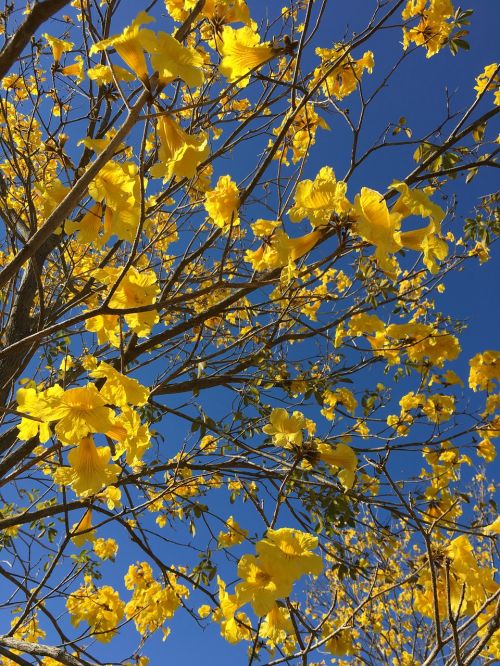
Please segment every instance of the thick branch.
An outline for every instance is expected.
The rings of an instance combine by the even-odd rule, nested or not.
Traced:
[[[70,2],[70,0],[45,0],[41,2],[37,2],[25,20],[7,43],[0,54],[0,78],[3,78],[21,54],[38,28],[54,14]]]

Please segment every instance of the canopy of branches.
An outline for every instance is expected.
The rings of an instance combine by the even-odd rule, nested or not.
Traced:
[[[500,354],[477,339],[473,356],[460,352],[464,326],[447,309],[446,289],[463,268],[481,285],[482,266],[494,253],[500,222],[493,177],[498,167],[500,66],[487,57],[488,45],[470,41],[476,14],[447,0],[290,1],[225,0],[38,0],[4,3],[0,21],[0,287],[0,665],[141,666],[173,660],[224,664],[356,664],[410,666],[491,664],[500,659],[500,592],[495,577],[499,528],[491,472],[500,425]],[[493,3],[483,2],[477,20],[494,25]],[[446,66],[455,91],[447,92]]]

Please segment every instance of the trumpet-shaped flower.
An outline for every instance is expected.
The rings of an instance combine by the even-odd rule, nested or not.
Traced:
[[[148,428],[147,424],[142,424],[138,413],[130,407],[126,406],[122,408],[122,412],[116,419],[116,435],[113,435],[114,428],[108,432],[109,436],[114,436],[117,440],[115,459],[125,453],[127,463],[133,467],[141,466],[143,456],[150,446],[151,434]]]
[[[390,259],[390,255],[401,249],[400,229],[402,214],[390,212],[382,195],[377,191],[363,187],[360,194],[356,196],[354,203],[354,212],[356,220],[353,228],[362,238],[376,247],[375,256],[382,270],[392,274],[394,268],[393,264]]]
[[[183,178],[191,178],[195,175],[198,165],[209,156],[209,148],[206,135],[202,133],[195,136],[184,131],[174,118],[168,115],[161,115],[158,120],[158,134],[160,141],[160,145],[158,153],[159,163],[152,167],[151,171],[152,177],[162,177],[166,179],[176,176]]]
[[[204,80],[203,66],[204,62],[203,55],[194,48],[189,46],[184,46],[171,35],[161,32],[156,35],[151,31],[144,31],[142,38],[144,47],[151,53],[151,62],[154,70],[158,72],[160,85],[164,85],[178,78],[184,81],[191,87],[200,87]]]
[[[245,255],[245,260],[251,264],[254,270],[260,271],[269,270],[285,266],[291,262],[294,262],[312,249],[317,244],[321,237],[321,232],[315,231],[298,238],[292,239],[281,229],[277,229],[272,232],[271,238],[254,251],[248,249]],[[264,220],[259,220],[253,226],[258,223],[262,228],[262,223],[267,222]]]
[[[287,637],[294,634],[293,626],[288,609],[282,606],[275,604],[267,614],[262,623],[259,634],[263,638],[267,639],[268,643],[272,646],[283,643]]]
[[[278,51],[268,43],[260,43],[260,36],[248,26],[238,29],[234,29],[228,26],[224,26],[221,37],[220,50],[222,57],[219,70],[229,83],[237,82],[240,87],[247,86],[249,79],[248,74],[270,60]]]
[[[294,164],[308,155],[310,148],[316,143],[316,133],[318,128],[330,130],[329,126],[323,118],[316,113],[313,103],[309,102],[299,107],[299,112],[294,112],[294,116],[292,122],[287,131],[283,149],[275,154],[274,159],[281,159],[288,167],[288,150],[291,149],[292,153],[292,161]],[[275,137],[280,134],[284,125],[289,119],[289,114],[286,114],[280,126],[272,130]],[[269,148],[273,143],[272,138],[269,142]],[[301,105],[301,100],[297,100],[297,104]]]
[[[293,577],[287,575],[289,571],[279,571],[276,567],[271,570],[264,563],[262,559],[248,554],[242,557],[238,564],[238,575],[244,580],[235,586],[236,599],[239,605],[250,602],[256,615],[261,616],[266,615],[274,606],[277,599],[289,596],[292,590]]]
[[[95,539],[95,530],[92,529],[92,509],[88,509],[78,523],[73,524],[71,529],[72,535],[72,542],[76,547],[81,548],[87,541],[92,543]]]
[[[494,91],[494,103],[496,106],[500,106],[500,86],[499,65],[498,63],[492,63],[484,68],[483,72],[476,78],[476,86],[474,86],[474,90],[476,90],[478,98],[484,91]]]
[[[352,448],[342,442],[333,447],[328,444],[320,441],[317,446],[320,457],[322,461],[338,469],[337,475],[345,490],[349,490],[353,487],[358,460],[356,455]]]
[[[426,227],[400,233],[399,240],[404,247],[424,253],[424,263],[431,273],[436,273],[439,268],[438,262],[446,259],[448,247],[445,241],[439,236],[441,228],[441,223],[445,215],[444,211],[436,204],[432,202],[426,192],[422,190],[412,190],[404,183],[396,183],[392,186],[402,194],[400,196],[390,213],[398,213],[405,217],[416,215],[429,218],[430,222]]]
[[[149,396],[149,390],[138,382],[137,380],[124,375],[103,360],[98,366],[90,371],[90,376],[95,379],[106,379],[104,386],[100,389],[100,393],[108,403],[121,407],[128,405],[141,406],[145,405]]]
[[[296,190],[294,203],[288,214],[292,222],[299,222],[306,217],[314,228],[327,225],[331,218],[332,214],[345,215],[351,211],[352,207],[346,197],[347,185],[342,181],[337,181],[332,167],[322,167],[314,180],[304,180],[299,183]]]
[[[70,389],[59,393],[56,399],[40,408],[39,417],[45,421],[50,422],[57,421],[55,432],[60,441],[67,444],[82,440],[90,433],[106,433],[114,424],[114,413],[106,404],[106,400],[102,397],[93,384],[89,384],[84,387]]]
[[[112,36],[93,45],[90,50],[90,55],[106,49],[110,47],[114,48],[119,55],[131,70],[142,80],[148,79],[148,70],[144,53],[144,47],[141,39],[144,32],[150,33],[152,31],[143,31],[140,26],[154,21],[155,19],[142,10],[132,22],[131,25],[126,27],[121,34]]]
[[[261,566],[273,576],[295,581],[305,574],[319,575],[323,569],[323,563],[320,556],[312,552],[318,545],[318,538],[313,535],[290,528],[282,528],[277,530],[269,529],[266,534],[265,538],[257,543],[256,548]]]
[[[54,474],[55,483],[70,485],[78,496],[85,497],[95,494],[104,486],[113,484],[116,480],[120,471],[120,466],[110,463],[111,455],[109,446],[96,448],[92,437],[85,437],[80,442],[68,455],[69,468],[65,467],[58,468]]]
[[[84,78],[84,65],[82,56],[78,55],[75,59],[75,62],[65,67],[61,70],[61,74],[65,76],[74,76],[79,84]]]
[[[306,427],[306,420],[303,414],[298,411],[294,411],[292,416],[289,416],[287,410],[283,408],[276,408],[272,410],[269,419],[270,423],[263,428],[263,432],[272,436],[275,444],[284,448],[301,447],[303,440],[302,430]]]
[[[242,543],[246,538],[248,534],[248,531],[241,528],[239,524],[234,519],[232,515],[227,519],[226,523],[228,530],[227,532],[220,531],[217,540],[218,548],[228,548]]]
[[[19,433],[18,435],[20,440],[27,440],[37,436],[42,443],[47,442],[51,435],[50,418],[42,418],[42,414],[50,411],[57,403],[63,391],[62,387],[56,385],[44,391],[37,391],[35,388],[19,389],[16,396],[19,411],[32,417],[33,418],[22,417],[21,422],[18,427]]]
[[[110,307],[118,309],[132,309],[154,304],[159,290],[156,273],[151,270],[139,271],[132,265],[121,280],[110,301]],[[152,327],[159,319],[156,309],[128,313],[123,316],[128,325],[137,335],[142,336],[148,335]],[[113,286],[121,273],[121,269],[117,268],[97,270],[94,277],[105,284]]]
[[[470,368],[469,381],[469,385],[474,391],[481,390],[493,391],[495,387],[495,381],[500,383],[500,351],[487,350],[485,352],[477,354],[469,361]]]
[[[59,63],[63,53],[70,51],[73,49],[74,44],[71,42],[57,38],[45,33],[43,36],[47,42],[52,51],[53,57],[55,63]]]

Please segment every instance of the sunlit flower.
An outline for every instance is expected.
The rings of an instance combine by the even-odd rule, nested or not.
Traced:
[[[249,78],[248,74],[269,60],[275,55],[276,51],[269,43],[260,43],[260,36],[248,26],[238,29],[234,29],[228,26],[224,26],[220,42],[220,50],[222,58],[219,69],[229,83],[237,82],[240,87],[247,85]]]
[[[140,26],[154,21],[155,19],[147,14],[145,11],[141,11],[132,22],[131,25],[126,27],[121,34],[112,36],[93,45],[90,50],[90,55],[106,49],[110,47],[114,48],[119,55],[130,68],[140,79],[144,80],[148,79],[148,70],[144,53],[144,47],[141,39],[143,31]]]

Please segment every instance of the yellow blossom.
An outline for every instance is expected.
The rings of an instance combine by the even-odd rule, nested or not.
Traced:
[[[106,49],[110,47],[114,48],[118,54],[136,75],[143,80],[147,80],[148,76],[148,70],[145,58],[143,45],[141,39],[144,32],[139,26],[149,23],[155,20],[155,19],[142,10],[132,22],[131,25],[126,27],[121,34],[112,36],[93,45],[90,50],[90,55]]]
[[[500,383],[500,352],[489,350],[482,353],[476,354],[469,362],[470,368],[469,381],[469,385],[474,391],[481,390],[493,391],[495,385],[494,382]]]
[[[39,415],[44,421],[51,422],[57,421],[55,428],[55,433],[60,441],[66,444],[73,443],[81,440],[91,433],[105,433],[113,426],[114,414],[110,408],[105,406],[106,401],[97,390],[94,384],[88,384],[84,387],[71,389],[59,393],[57,397],[51,403],[44,406],[38,411]]]
[[[225,175],[220,177],[215,188],[206,193],[204,206],[212,222],[217,226],[225,231],[229,230],[233,226],[238,226],[240,221],[238,214],[238,210],[240,201],[239,196],[239,191],[236,185],[229,175]]]
[[[390,274],[394,272],[394,265],[389,256],[401,249],[400,229],[402,214],[397,212],[390,212],[382,195],[378,191],[363,187],[360,194],[356,196],[354,203],[354,211],[356,220],[353,228],[363,239],[376,247],[375,256],[382,270]]]
[[[138,382],[137,380],[124,375],[107,363],[102,360],[97,367],[89,372],[90,376],[95,379],[104,379],[106,380],[100,391],[100,395],[109,403],[119,407],[123,407],[127,405],[142,406],[147,403],[149,395],[149,390]]]
[[[238,523],[234,519],[232,515],[227,519],[226,523],[228,530],[228,532],[220,531],[217,540],[218,548],[229,548],[235,545],[241,544],[246,538],[249,532],[240,527]]]
[[[206,135],[202,133],[195,136],[185,132],[177,122],[170,115],[161,115],[158,120],[158,134],[160,141],[158,156],[159,162],[152,167],[151,172],[153,177],[168,179],[174,176],[182,178],[191,178],[195,175],[198,165],[209,156],[209,148]]]
[[[90,585],[84,585],[69,595],[66,605],[71,618],[72,625],[76,627],[83,621],[89,624],[93,636],[102,643],[108,643],[116,633],[118,625],[123,617],[125,605],[121,600],[117,592],[111,587],[107,585],[97,588]]]
[[[323,569],[323,564],[321,556],[312,552],[318,545],[318,537],[292,528],[281,528],[276,530],[271,529],[267,530],[265,537],[257,543],[256,549],[260,563],[274,576],[294,581],[307,574],[319,575]]]
[[[46,33],[42,36],[44,37],[52,51],[53,57],[55,63],[59,63],[61,58],[62,54],[73,49],[74,43],[54,37]]]
[[[322,461],[334,467],[339,469],[337,474],[341,483],[345,490],[349,490],[354,486],[355,474],[358,462],[357,457],[353,449],[344,443],[339,443],[333,447],[328,444],[320,441],[317,445],[317,449],[320,455]]]
[[[158,72],[160,85],[164,85],[178,78],[184,81],[191,87],[200,87],[204,80],[203,66],[204,60],[203,55],[191,46],[184,46],[174,37],[161,31],[157,36],[150,30],[143,32],[142,42],[144,46],[151,54],[151,62],[154,70]]]
[[[247,554],[240,559],[238,565],[238,574],[244,581],[237,584],[235,588],[237,604],[241,605],[250,602],[256,615],[261,616],[266,615],[273,607],[277,599],[289,596],[292,590],[293,578],[287,575],[287,571],[278,572],[275,567],[271,570],[260,557]]]
[[[426,57],[429,58],[438,53],[446,43],[451,32],[452,24],[446,20],[453,16],[454,10],[451,0],[408,0],[402,15],[404,20],[418,19],[418,23],[409,29],[405,26],[403,30],[403,47],[405,51],[412,42],[419,46],[424,46],[427,51]]]
[[[274,443],[285,448],[299,447],[302,445],[303,437],[302,431],[306,426],[306,421],[303,414],[298,411],[294,411],[291,417],[284,408],[274,408],[269,417],[270,423],[263,428],[263,432],[269,435],[272,435]]]
[[[333,214],[340,216],[348,214],[352,207],[346,197],[347,186],[345,182],[336,180],[335,175],[331,167],[326,166],[321,168],[314,180],[305,180],[298,183],[293,206],[288,212],[291,222],[298,222],[307,217],[313,227],[320,227],[328,224]]]
[[[276,51],[269,43],[260,43],[260,36],[248,26],[236,29],[224,25],[220,42],[220,50],[222,57],[219,70],[229,83],[237,82],[240,87],[247,85],[249,78],[248,74],[269,60],[275,55]]]
[[[97,493],[103,486],[110,485],[115,482],[120,471],[120,466],[110,463],[111,455],[110,448],[106,446],[97,448],[91,437],[85,437],[80,442],[68,455],[68,460],[70,467],[59,467],[54,474],[54,481],[59,484],[70,485],[77,495],[84,497]]]
[[[478,97],[485,91],[494,91],[494,103],[496,106],[500,106],[500,77],[498,73],[499,69],[499,63],[492,63],[484,68],[484,70],[476,79],[476,85],[474,88],[477,92]]]
[[[92,529],[92,509],[88,509],[84,514],[81,520],[77,523],[73,524],[71,529],[72,535],[72,542],[76,547],[81,548],[87,541],[92,542],[95,540],[95,530]]]
[[[352,93],[360,83],[365,70],[370,74],[374,69],[374,57],[372,51],[366,51],[360,59],[356,60],[348,52],[348,47],[338,43],[332,48],[317,48],[316,53],[321,59],[321,66],[314,70],[312,85],[316,85],[320,80],[323,94],[328,97],[332,96],[340,100]],[[333,64],[340,60],[338,64]]]
[[[100,538],[93,541],[93,549],[96,554],[99,558],[103,560],[110,559],[114,560],[115,557],[118,550],[118,545],[114,539],[110,538],[108,539]]]

